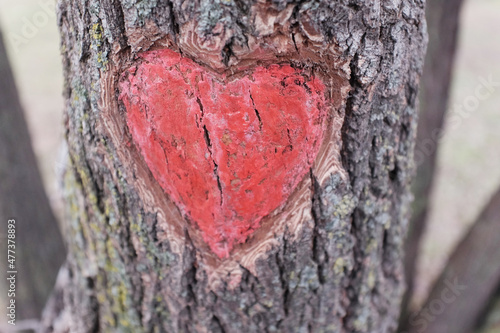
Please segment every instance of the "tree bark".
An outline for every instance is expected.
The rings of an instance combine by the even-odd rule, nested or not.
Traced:
[[[42,310],[54,285],[58,271],[65,258],[65,247],[59,230],[58,223],[50,206],[48,198],[45,192],[35,156],[31,144],[30,136],[18,95],[13,75],[8,60],[2,36],[0,34],[0,204],[1,234],[6,236],[2,240],[2,248],[5,254],[1,262],[2,271],[17,271],[15,294],[16,308],[16,320],[31,318],[40,318]],[[6,266],[7,260],[7,222],[11,219],[15,220],[15,247],[10,254],[15,256],[14,270]],[[6,282],[2,281],[3,286]]]
[[[393,332],[396,328],[404,286],[403,247],[411,198],[408,189],[412,174],[414,140],[416,129],[416,96],[426,41],[423,2],[286,2],[214,1],[186,2],[157,0],[136,2],[118,1],[60,2],[58,10],[66,85],[66,136],[70,158],[65,175],[68,241],[70,252],[65,268],[61,271],[57,290],[45,312],[44,324],[47,331],[70,332],[124,331],[129,332]],[[120,98],[122,74],[148,63],[140,52],[168,48],[194,61],[223,82],[227,78],[248,77],[255,69],[280,64],[317,78],[325,85],[326,114],[324,138],[314,163],[285,203],[262,219],[259,228],[225,257],[216,256],[206,244],[196,222],[190,220],[156,180],[127,124],[127,107]]]

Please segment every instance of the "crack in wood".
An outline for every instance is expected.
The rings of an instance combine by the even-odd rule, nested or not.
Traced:
[[[220,180],[220,178],[218,172],[218,165],[215,161],[214,157],[213,156],[212,146],[209,134],[209,132],[206,127],[206,125],[203,125],[204,135],[205,141],[207,145],[207,148],[210,154],[210,156],[214,165],[214,174],[216,178],[218,188],[221,196],[220,203],[221,207],[223,204],[223,193],[222,186]]]
[[[261,119],[260,114],[256,107],[253,97],[249,89],[249,96],[252,102],[253,108],[255,112],[256,116],[258,118],[259,124],[259,128],[261,132],[262,130],[263,124]]]

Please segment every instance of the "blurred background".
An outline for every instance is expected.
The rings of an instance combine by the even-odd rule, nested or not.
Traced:
[[[0,26],[11,64],[31,135],[33,147],[35,151],[44,183],[51,202],[56,210],[60,210],[57,195],[56,164],[59,145],[62,139],[62,120],[61,116],[63,110],[61,57],[59,51],[59,37],[56,21],[54,0],[20,0],[14,1],[0,0]]]
[[[443,137],[439,143],[436,175],[432,190],[428,223],[419,252],[414,294],[411,303],[416,307],[424,301],[434,280],[438,277],[452,250],[477,217],[492,195],[500,185],[500,85],[494,88],[491,94],[463,117],[460,123],[452,121],[450,117],[457,114],[466,102],[465,98],[473,94],[481,79],[492,77],[494,82],[500,82],[500,0],[476,0],[464,2],[461,13],[458,46],[452,79],[449,106],[444,126]],[[54,11],[54,3],[50,0],[41,1],[31,0],[0,0],[0,25],[31,135],[32,142],[46,190],[55,213],[60,217],[61,203],[57,185],[58,153],[63,136],[62,115],[63,106],[61,62],[59,52],[59,39]]]

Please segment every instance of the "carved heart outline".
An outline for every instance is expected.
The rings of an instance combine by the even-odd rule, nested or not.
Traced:
[[[320,80],[286,64],[255,67],[251,73],[237,79],[218,77],[193,61],[169,49],[143,52],[137,65],[125,71],[120,81],[120,97],[127,111],[127,124],[133,139],[154,177],[166,193],[185,215],[197,224],[205,241],[220,258],[227,257],[235,244],[244,242],[259,225],[262,218],[282,206],[312,165],[322,142],[326,117],[325,86]]]

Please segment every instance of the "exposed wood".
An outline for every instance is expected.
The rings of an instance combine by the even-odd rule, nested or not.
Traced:
[[[45,192],[32,147],[29,133],[11,69],[7,57],[5,46],[0,34],[0,221],[2,240],[2,247],[5,251],[1,263],[2,272],[11,271],[17,271],[15,296],[16,306],[16,320],[38,318],[54,285],[57,273],[65,257],[65,249],[56,219],[51,209],[48,198]],[[6,269],[7,257],[7,219],[15,219],[15,246],[14,253],[8,253],[15,256],[15,269]],[[6,282],[5,278],[1,281],[5,287]]]
[[[303,331],[344,332],[388,332],[395,331],[404,284],[402,254],[410,197],[408,188],[412,172],[412,152],[416,127],[415,102],[425,46],[423,3],[324,2],[304,3],[229,1],[174,2],[150,1],[60,2],[59,17],[66,82],[66,123],[70,162],[65,176],[70,256],[60,275],[58,289],[45,313],[46,330],[78,332],[104,331],[229,332]],[[198,228],[168,196],[145,161],[127,123],[128,110],[120,98],[120,79],[125,71],[140,63],[141,52],[166,48],[181,53],[218,77],[229,76],[242,80],[251,72],[277,63],[318,78],[325,87],[326,113],[324,139],[313,164],[283,205],[260,220],[260,227],[242,244],[236,244],[228,257],[221,258],[211,251]]]

